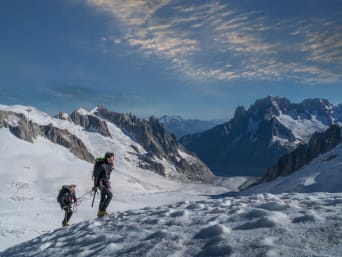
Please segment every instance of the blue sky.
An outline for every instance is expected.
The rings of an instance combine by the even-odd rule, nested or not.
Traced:
[[[69,112],[80,107],[91,109],[99,103],[116,112],[131,112],[139,116],[181,115],[186,118],[212,119],[230,117],[238,105],[244,105],[247,109],[256,99],[270,95],[287,97],[294,102],[299,102],[306,98],[323,97],[336,104],[342,102],[342,0],[289,0],[285,1],[263,0],[180,1],[172,0],[1,0],[0,5],[0,81],[1,85],[0,104],[20,104],[34,106],[50,114],[55,114],[60,111]]]

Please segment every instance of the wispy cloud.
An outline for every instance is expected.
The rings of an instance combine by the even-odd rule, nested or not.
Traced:
[[[342,25],[333,20],[323,19],[317,19],[314,23],[314,25],[309,25],[299,28],[296,32],[304,36],[305,40],[301,45],[300,50],[307,53],[308,61],[339,64],[341,65],[342,61]],[[317,30],[317,24],[319,24],[319,30]]]
[[[110,94],[106,91],[100,88],[94,89],[96,88],[83,85],[63,84],[60,84],[52,86],[47,86],[42,93],[47,99],[54,99],[54,101],[67,102],[74,103],[75,106],[80,105],[84,105],[90,108],[94,107],[94,104],[100,104],[119,111],[127,109],[134,110],[138,114],[149,113],[145,110],[152,110],[152,107],[150,106],[148,101],[141,96],[136,94],[130,94],[112,90]],[[140,109],[143,105],[145,109]]]
[[[341,23],[327,18],[307,20],[284,20],[276,24],[259,12],[249,12],[236,9],[222,1],[214,1],[191,4],[187,1],[155,0],[87,0],[90,5],[113,15],[122,32],[122,36],[113,40],[113,44],[126,44],[131,47],[138,49],[147,56],[153,55],[168,61],[170,69],[197,79],[210,79],[227,80],[246,79],[275,80],[291,78],[300,82],[311,83],[329,83],[341,80],[342,46],[342,32]]]

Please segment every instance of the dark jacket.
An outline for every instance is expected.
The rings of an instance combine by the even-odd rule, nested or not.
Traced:
[[[101,184],[106,187],[109,188],[111,187],[110,178],[111,173],[113,169],[113,165],[106,162],[103,162],[98,168],[98,174],[99,174],[97,179],[98,179],[99,184]]]

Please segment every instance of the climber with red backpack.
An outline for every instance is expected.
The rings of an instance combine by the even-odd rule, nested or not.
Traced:
[[[100,190],[101,197],[98,211],[97,216],[100,217],[107,216],[108,214],[106,210],[110,202],[113,197],[111,190],[110,176],[113,169],[114,161],[114,153],[108,151],[103,158],[97,158],[94,165],[93,174],[94,185],[93,189],[94,193],[93,203],[98,189]]]

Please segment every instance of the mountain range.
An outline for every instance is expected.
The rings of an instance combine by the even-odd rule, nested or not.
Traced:
[[[341,211],[341,193],[342,131],[336,118],[333,124],[307,137],[296,148],[273,163],[257,184],[241,192],[236,192],[252,183],[248,177],[214,177],[208,167],[181,146],[156,118],[139,119],[132,115],[116,113],[99,106],[90,111],[79,109],[70,114],[60,113],[53,117],[30,106],[0,106],[0,152],[2,160],[0,167],[0,251],[14,245],[36,237],[32,240],[0,252],[0,256],[69,256],[81,253],[90,256],[253,256],[340,256],[342,252],[340,229],[342,222],[337,216]],[[91,171],[94,158],[108,151],[116,152],[115,167],[111,178],[114,198],[109,208],[111,215],[103,219],[94,219],[97,209],[91,207]],[[75,182],[80,203],[71,220],[74,225],[67,229],[60,228],[63,214],[56,202],[56,196],[60,185]],[[338,107],[333,105],[333,117],[338,117]]]
[[[207,120],[189,119],[185,119],[180,116],[167,116],[165,115],[159,118],[159,119],[166,129],[171,132],[178,138],[188,134],[203,132],[216,126],[216,125],[224,123],[224,121],[222,120],[211,120],[205,121]]]
[[[107,145],[113,145],[117,144],[116,133],[123,133],[130,138],[130,142],[125,142],[127,149],[123,152],[115,153],[131,165],[152,171],[160,175],[176,179],[202,182],[210,179],[213,175],[206,165],[197,158],[186,151],[169,132],[168,133],[157,119],[151,116],[148,120],[138,118],[130,114],[122,114],[110,111],[103,107],[98,106],[90,112],[81,108],[73,112],[69,115],[65,113],[58,113],[54,118],[32,107],[18,106],[0,106],[0,127],[8,128],[12,134],[22,139],[32,142],[39,136],[44,137],[51,141],[67,148],[79,158],[86,161],[93,163],[96,157],[105,153],[93,152],[87,145],[87,141],[90,140],[90,135],[102,138],[99,142],[105,140]],[[119,148],[113,147],[112,151]]]
[[[301,145],[308,143],[312,135],[316,132],[321,132],[327,129],[334,124],[342,124],[342,104],[338,105],[334,105],[325,99],[307,99],[299,103],[293,103],[285,98],[269,96],[263,99],[256,100],[247,110],[242,106],[237,107],[233,118],[227,122],[217,126],[204,132],[183,136],[179,140],[188,150],[198,155],[201,160],[205,162],[216,175],[231,176],[263,176],[266,172],[268,168],[284,155],[289,153]]]

